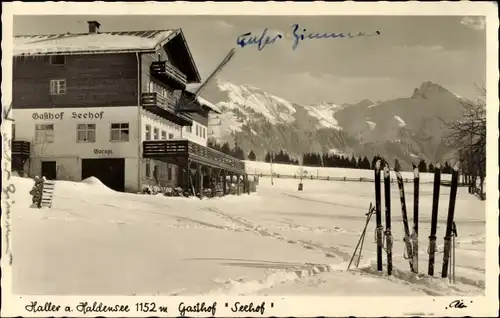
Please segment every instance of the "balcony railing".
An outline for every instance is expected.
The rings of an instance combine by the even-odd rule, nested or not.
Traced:
[[[158,77],[161,79],[171,79],[178,83],[178,87],[185,88],[187,81],[187,76],[170,63],[166,61],[156,61],[151,63],[150,70],[153,75]]]
[[[245,165],[243,161],[214,149],[198,144],[188,140],[156,140],[152,141],[143,141],[143,156],[155,158],[162,157],[187,157],[212,166],[235,172],[244,173],[245,169]]]
[[[192,125],[192,119],[190,115],[186,113],[178,112],[175,108],[175,103],[170,99],[155,92],[149,93],[142,93],[141,102],[143,108],[159,116],[182,126],[188,126]]]
[[[142,96],[142,105],[145,107],[149,107],[156,106],[171,110],[171,111],[175,111],[175,104],[171,99],[161,95],[155,92],[151,92],[147,93],[143,93]]]
[[[19,155],[27,157],[31,156],[30,155],[30,142],[26,141],[12,140],[11,143],[11,151],[12,155]]]

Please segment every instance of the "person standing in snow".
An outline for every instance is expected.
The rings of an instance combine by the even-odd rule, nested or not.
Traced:
[[[45,179],[46,178],[41,178],[35,175],[34,180],[34,185],[31,191],[29,192],[32,197],[32,208],[41,208],[41,202],[42,198],[43,186]]]

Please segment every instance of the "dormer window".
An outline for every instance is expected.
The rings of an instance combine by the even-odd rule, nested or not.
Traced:
[[[50,64],[53,65],[64,65],[65,63],[65,56],[63,55],[53,55],[55,56],[50,56]]]

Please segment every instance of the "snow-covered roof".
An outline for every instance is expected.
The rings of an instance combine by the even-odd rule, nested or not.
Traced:
[[[221,114],[221,110],[216,106],[212,103],[201,97],[197,97],[197,102],[201,104],[200,105],[204,106],[208,108],[212,111],[216,113]]]
[[[212,111],[216,113],[221,114],[221,110],[214,104],[205,99],[200,96],[196,96],[196,100],[200,105],[208,108]],[[200,85],[201,87],[201,84],[197,84],[187,88],[184,92],[184,94],[188,96],[193,97],[196,95],[195,92]]]
[[[73,33],[42,35],[26,35],[14,37],[14,56],[31,55],[81,54],[102,53],[141,52],[156,51],[180,33],[180,29],[165,30],[132,31],[114,32],[84,33],[75,34]]]

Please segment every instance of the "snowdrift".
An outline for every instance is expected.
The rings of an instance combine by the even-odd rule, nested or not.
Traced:
[[[98,191],[114,191],[105,185],[97,178],[92,176],[81,181],[81,183],[93,188],[93,190]]]

